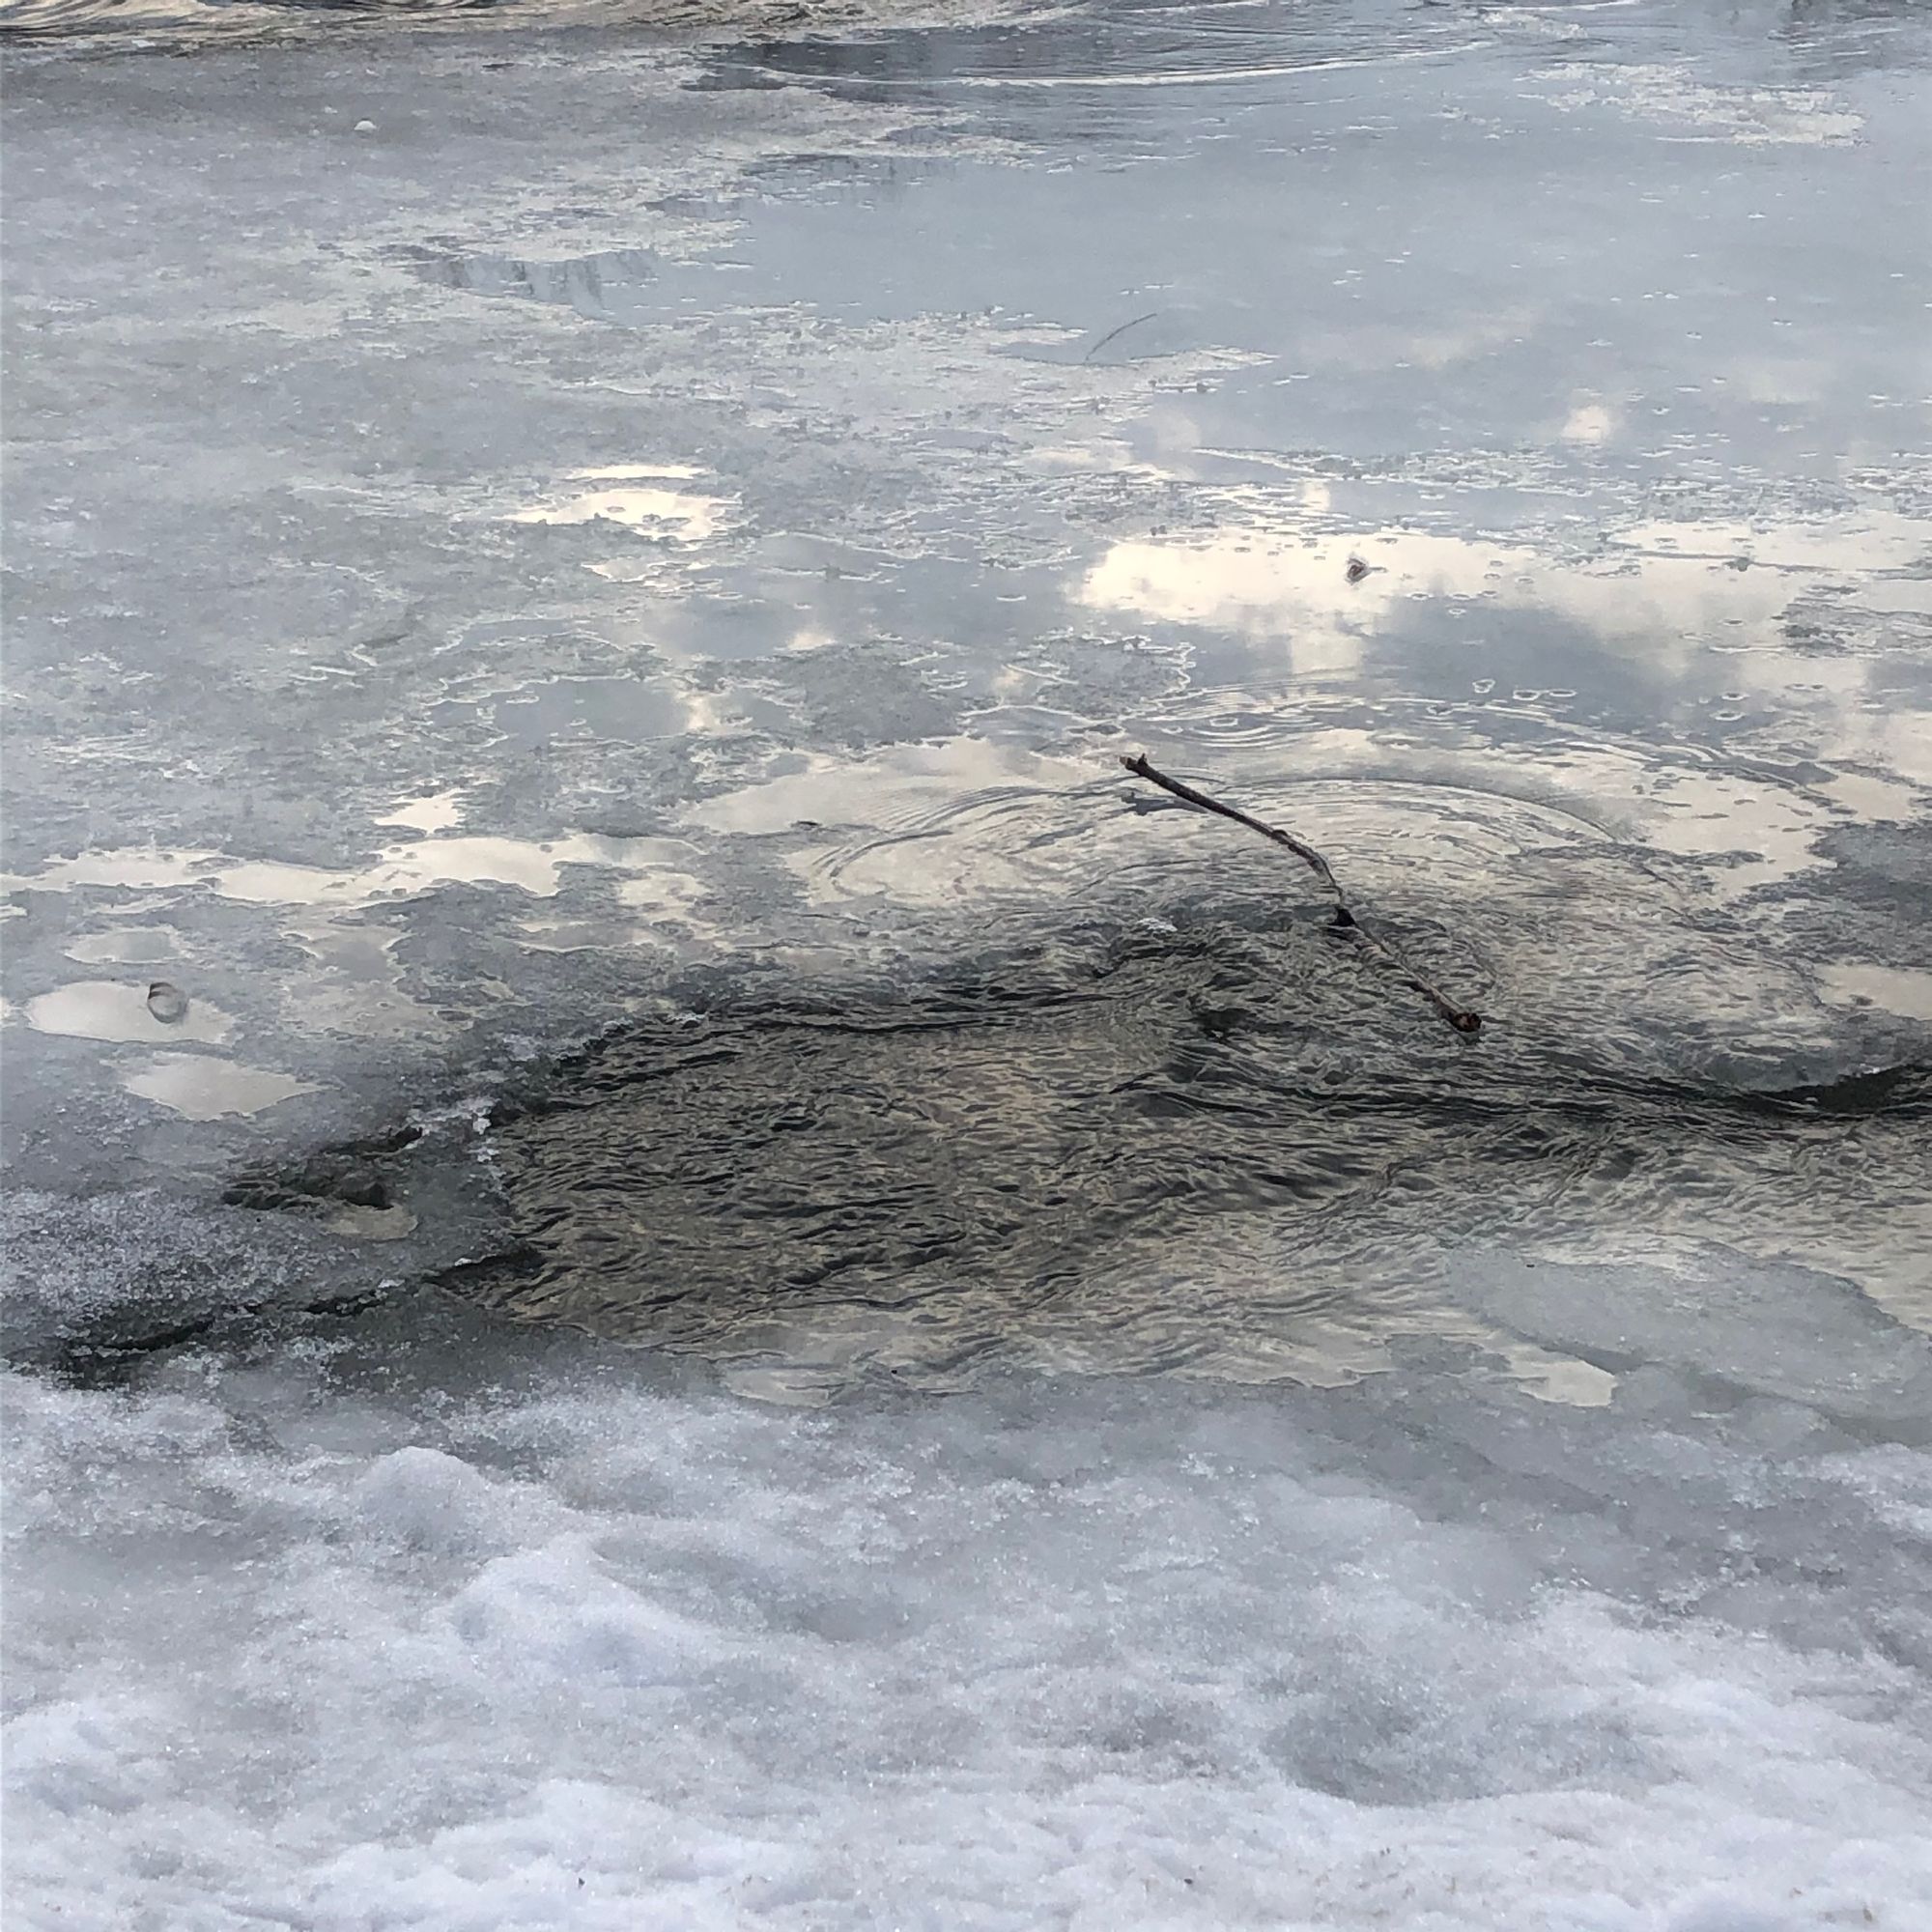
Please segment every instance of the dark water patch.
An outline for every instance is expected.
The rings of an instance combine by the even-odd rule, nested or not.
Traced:
[[[563,1323],[614,1339],[739,1359],[781,1356],[952,1383],[998,1360],[1075,1358],[1131,1372],[1263,1362],[1297,1334],[1425,1325],[1449,1253],[1474,1242],[1533,1240],[1603,1220],[1707,1240],[1745,1238],[1770,1213],[1796,1246],[1883,1204],[1908,1170],[1931,1181],[1932,1072],[1907,1065],[1765,1092],[1614,1073],[1542,1042],[1465,1043],[1397,1006],[1312,923],[1256,931],[1207,909],[1184,930],[1116,935],[1083,958],[1017,962],[962,983],[872,991],[837,1005],[723,1001],[702,1013],[624,1032],[537,1077],[485,1136],[504,1221],[496,1249],[442,1278],[460,1294],[520,1321]]]
[[[1932,1065],[1907,1065],[1854,1072],[1825,1083],[1798,1085],[1781,1091],[1742,1095],[1746,1103],[1770,1111],[1851,1118],[1885,1115],[1925,1120],[1932,1105]]]
[[[1803,1263],[1779,1319],[1802,1324],[1818,1293],[1860,1301],[1861,1360],[1883,1354],[1885,1288],[1910,1251],[1909,1204],[1932,1197],[1932,1064],[1876,1060],[1852,1015],[1836,1047],[1727,1056],[1687,1035],[1641,1065],[1616,1059],[1620,1034],[1506,1023],[1475,1042],[1453,1034],[1331,933],[1321,908],[1216,891],[1167,899],[1161,917],[1065,920],[942,969],[819,978],[717,969],[674,987],[657,1013],[569,1054],[469,1077],[497,1096],[235,1173],[218,1207],[101,1205],[101,1230],[126,1245],[110,1283],[74,1300],[55,1229],[15,1245],[34,1278],[11,1309],[10,1352],[87,1379],[115,1378],[134,1353],[189,1343],[230,1348],[251,1323],[280,1324],[436,1284],[489,1318],[702,1357],[820,1396],[875,1379],[953,1388],[1014,1366],[1327,1380],[1362,1373],[1404,1337],[1441,1336],[1506,1354],[1521,1343],[1614,1377],[1669,1354],[1670,1320],[1737,1300],[1734,1265],[1681,1279],[1669,1253],[1729,1247]],[[1410,908],[1383,921],[1406,954],[1486,997],[1483,957]],[[1608,1270],[1636,1299],[1611,1303],[1540,1259],[1592,1244],[1662,1244],[1649,1273]]]
[[[1372,0],[1372,4],[1295,4],[1295,0],[1178,8],[1143,0],[1095,14],[1064,14],[1041,21],[995,20],[929,27],[917,33],[834,39],[814,35],[752,43],[720,59],[707,80],[714,87],[758,87],[793,79],[830,83],[855,98],[891,97],[912,90],[1135,93],[1205,83],[1264,83],[1300,72],[1363,66],[1468,45],[1484,34],[1474,9],[1424,9],[1398,0]]]
[[[237,1177],[223,1191],[225,1205],[261,1209],[348,1206],[384,1212],[394,1206],[392,1189],[375,1163],[412,1149],[422,1139],[422,1129],[412,1122],[385,1134],[323,1150],[298,1164],[259,1168]]]

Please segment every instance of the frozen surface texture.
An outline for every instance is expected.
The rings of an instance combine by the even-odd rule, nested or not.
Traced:
[[[1916,3],[1104,5],[864,32],[826,16],[675,44],[612,13],[513,6],[405,29],[388,10],[27,0],[7,9],[5,612],[6,1864],[8,1932],[523,1932],[523,1928],[1402,1928],[1402,1932],[1920,1932],[1932,1919],[1932,464],[1923,185],[1932,169],[1932,21]],[[1131,787],[1117,759],[1135,749],[1317,842],[1376,925],[1490,1020],[1473,1047],[1337,945],[1278,852]]]
[[[1764,1060],[1912,1058],[1922,1046],[1927,740],[1924,269],[1915,191],[1928,154],[1923,17],[1913,9],[1414,9],[1370,1],[1193,14],[1129,8],[1050,21],[693,50],[590,29],[320,37],[295,48],[22,59],[9,87],[8,841],[9,1152],[32,1179],[217,1172],[263,1139],[365,1130],[423,1094],[655,1006],[691,971],[925,970],[988,934],[1049,934],[1122,860],[1074,839],[1117,796],[1066,803],[1130,748],[1226,785],[1272,787],[1379,915],[1479,945],[1472,993],[1540,1046],[1580,1042],[1608,1063],[1707,1054],[1712,1035]],[[221,1035],[134,1034],[98,987],[166,977]],[[1151,913],[1183,855],[1142,842]]]
[[[268,1366],[188,1360],[116,1396],[14,1386],[8,1871],[26,1924],[109,1928],[644,1926],[1401,1926],[1724,1932],[1872,1924],[1908,1932],[1932,1912],[1923,1802],[1932,1775],[1932,1465],[1922,1451],[1859,1444],[1814,1409],[1768,1398],[1715,1402],[1660,1374],[1613,1410],[1562,1409],[1425,1373],[1288,1401],[1052,1380],[940,1404],[800,1413],[548,1364],[537,1387],[464,1391],[418,1337],[430,1387],[339,1342]]]

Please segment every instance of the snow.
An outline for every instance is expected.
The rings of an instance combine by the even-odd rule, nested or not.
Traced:
[[[1593,1932],[1925,1923],[1932,1900],[1924,1799],[1932,1786],[1932,1455],[1861,1442],[1823,1413],[1759,1397],[1727,1409],[1656,1386],[1606,1410],[1563,1409],[1420,1363],[1365,1390],[1251,1400],[1154,1383],[1025,1381],[945,1402],[780,1409],[584,1356],[445,1393],[404,1384],[385,1348],[337,1338],[249,1365],[193,1356],[119,1392],[11,1381],[8,1873],[20,1926],[354,1928],[1248,1925],[1589,1928]],[[1593,1497],[1576,1464],[1609,1461],[1624,1506]]]

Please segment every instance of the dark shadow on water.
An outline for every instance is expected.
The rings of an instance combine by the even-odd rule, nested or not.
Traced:
[[[913,1378],[952,1381],[986,1360],[1063,1354],[1141,1373],[1265,1350],[1294,1324],[1395,1320],[1447,1248],[1605,1213],[1630,1224],[1721,1240],[1773,1214],[1795,1236],[1873,1209],[1926,1157],[1932,1069],[1911,1065],[1761,1091],[1605,1071],[1542,1043],[1459,1040],[1364,972],[1312,922],[1267,931],[1206,908],[1178,931],[1118,934],[923,989],[859,988],[838,1005],[724,997],[702,1013],[627,1031],[535,1077],[497,1113],[486,1141],[505,1217],[497,1248],[443,1278],[459,1294],[519,1321],[564,1323],[608,1338],[721,1355],[877,1355]],[[1415,930],[1403,943],[1468,970],[1442,936]]]

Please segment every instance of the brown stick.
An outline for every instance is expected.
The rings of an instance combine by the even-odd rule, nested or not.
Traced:
[[[1317,850],[1282,829],[1267,824],[1236,808],[1216,800],[1179,781],[1171,778],[1152,767],[1144,754],[1122,758],[1122,766],[1196,809],[1234,820],[1281,845],[1299,857],[1334,895],[1339,905],[1346,906],[1346,897],[1326,862]]]
[[[1129,330],[1156,318],[1161,311],[1153,311],[1137,317],[1117,327],[1091,345],[1082,359],[1083,363],[1090,362],[1099,350]]]
[[[1472,1037],[1481,1030],[1482,1017],[1476,1010],[1459,1006],[1414,971],[1397,952],[1361,923],[1325,859],[1317,850],[1286,831],[1260,820],[1155,769],[1143,753],[1121,758],[1123,766],[1194,809],[1234,821],[1284,847],[1301,860],[1335,897],[1335,927],[1347,932],[1356,945],[1423,997],[1444,1020],[1459,1032]]]

